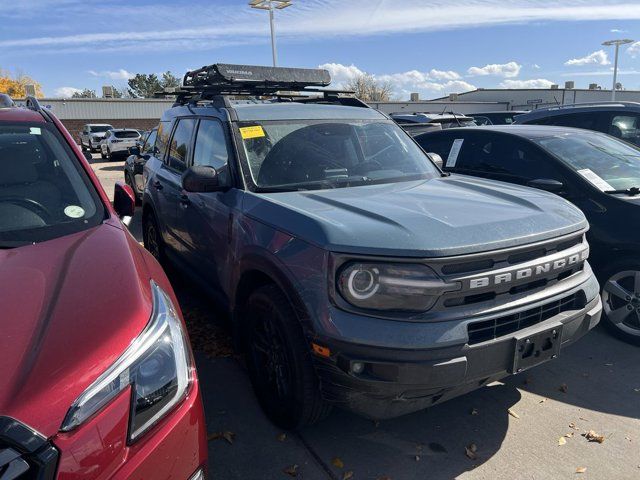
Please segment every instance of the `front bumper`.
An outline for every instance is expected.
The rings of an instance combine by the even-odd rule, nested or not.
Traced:
[[[375,347],[329,339],[321,341],[332,351],[329,358],[314,356],[317,371],[321,380],[322,395],[330,402],[370,418],[379,419],[392,418],[423,409],[476,389],[513,373],[517,342],[524,337],[532,337],[560,325],[561,335],[558,347],[564,348],[583,336],[599,322],[602,309],[600,297],[596,295],[581,308],[560,313],[534,325],[491,340],[472,345],[466,343],[427,349],[403,349]]]

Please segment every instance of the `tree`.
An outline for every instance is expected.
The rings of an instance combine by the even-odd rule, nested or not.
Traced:
[[[156,92],[161,91],[165,88],[174,88],[180,86],[180,80],[169,71],[163,73],[160,80],[156,74],[137,74],[132,78],[128,80],[128,94],[134,98],[152,98]]]
[[[91,90],[91,89],[86,88],[81,91],[75,92],[73,93],[71,98],[96,98],[97,96],[95,90]]]
[[[378,82],[373,75],[364,73],[352,78],[346,85],[346,89],[354,91],[356,96],[362,100],[375,102],[382,101],[389,101],[393,91],[393,85],[389,82]]]
[[[15,98],[24,98],[26,95],[25,86],[30,84],[35,86],[36,94],[37,97],[43,97],[42,87],[39,82],[36,81],[29,76],[21,73],[13,76],[7,71],[0,70],[0,93],[5,93]]]

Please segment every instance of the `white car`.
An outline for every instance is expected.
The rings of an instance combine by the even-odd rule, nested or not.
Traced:
[[[105,137],[100,144],[101,155],[103,159],[107,159],[111,160],[116,155],[127,156],[129,153],[129,148],[135,146],[137,141],[141,139],[140,131],[133,129],[126,129],[112,129],[107,131]]]
[[[85,124],[80,134],[80,144],[83,151],[88,151],[92,152],[100,150],[100,143],[104,138],[107,131],[114,128],[109,124]]]

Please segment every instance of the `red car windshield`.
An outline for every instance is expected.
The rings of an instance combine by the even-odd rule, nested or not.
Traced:
[[[69,147],[53,125],[40,123],[34,124],[23,123],[13,124],[0,122],[0,248],[8,248],[44,241],[93,227],[105,218],[105,210],[94,187]]]

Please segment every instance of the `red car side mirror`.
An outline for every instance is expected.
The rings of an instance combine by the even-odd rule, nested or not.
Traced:
[[[135,196],[131,187],[119,181],[115,184],[113,205],[116,212],[120,218],[133,216],[135,211]]]

